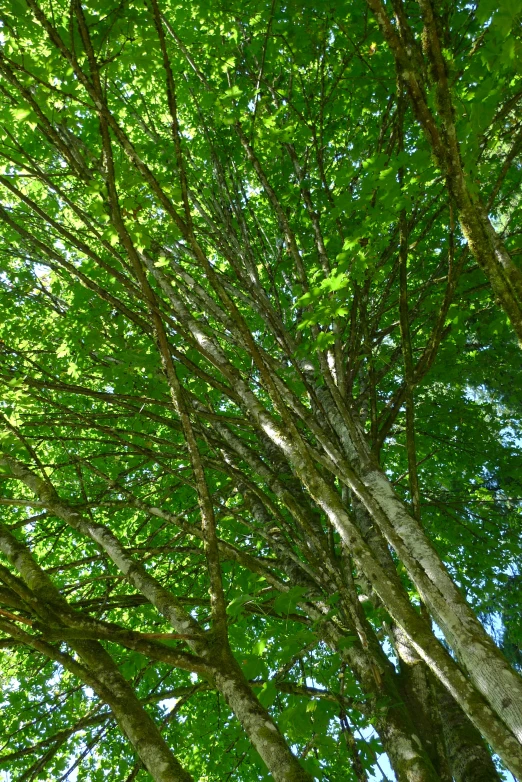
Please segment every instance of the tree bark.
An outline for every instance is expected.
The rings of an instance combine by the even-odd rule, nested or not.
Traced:
[[[491,638],[477,619],[449,576],[443,564],[426,537],[418,522],[410,516],[403,504],[395,494],[386,476],[378,469],[369,467],[361,479],[369,491],[364,501],[369,511],[373,505],[373,517],[390,544],[404,563],[411,578],[434,619],[441,628],[474,684],[509,728],[518,741],[522,743],[522,679],[511,667]]]
[[[396,61],[397,69],[407,88],[414,114],[422,127],[432,150],[436,162],[445,176],[451,196],[455,204],[459,222],[472,254],[489,281],[496,300],[508,317],[521,345],[522,341],[522,273],[513,262],[505,246],[492,225],[486,210],[478,195],[472,194],[463,168],[454,119],[454,109],[447,74],[447,67],[442,51],[435,14],[430,0],[420,1],[425,26],[424,41],[432,78],[435,83],[438,113],[442,123],[439,128],[429,107],[424,88],[424,76],[419,67],[419,55],[401,3],[397,3],[401,10],[402,27],[407,33],[409,45],[405,45],[389,18],[381,0],[367,0],[367,4],[374,14]]]
[[[496,769],[490,754],[480,734],[466,716],[446,689],[434,682],[435,694],[441,717],[443,735],[449,762],[455,782],[501,782],[501,777]]]
[[[95,541],[109,556],[130,581],[172,625],[176,631],[189,638],[189,643],[214,671],[216,687],[223,695],[238,718],[253,745],[259,752],[276,782],[311,782],[312,778],[302,767],[289,748],[273,719],[260,703],[244,678],[228,647],[228,643],[221,638],[215,639],[211,633],[204,632],[173,595],[148,574],[144,567],[133,560],[110,530],[102,525],[82,518],[81,514],[60,499],[53,487],[15,459],[3,455],[0,462],[9,467],[13,475],[24,482],[45,503],[49,510],[79,532]]]
[[[158,728],[141,704],[132,688],[122,675],[113,660],[100,643],[93,641],[73,641],[69,644],[76,652],[92,675],[86,682],[111,709],[123,733],[128,739],[155,782],[193,782],[192,776],[184,769],[168,747]],[[37,565],[29,551],[0,524],[0,549],[19,572],[34,596],[30,596],[32,607],[40,608],[43,601],[44,617],[53,616],[53,605],[60,609],[70,610],[67,604],[44,571]],[[82,671],[79,666],[75,672],[81,676]]]
[[[228,649],[218,654],[218,669],[213,678],[216,687],[238,719],[254,747],[270,771],[275,782],[312,782],[313,778],[300,764],[296,757],[291,753],[285,740],[275,723],[258,699],[245,678],[237,662]]]
[[[356,622],[347,626],[347,633],[352,636],[354,642],[347,647],[343,643],[345,637],[331,621],[324,621],[324,615],[320,605],[321,595],[316,596],[317,588],[303,569],[286,554],[284,544],[276,540],[273,545],[278,554],[280,568],[286,573],[293,584],[302,585],[308,588],[306,601],[300,606],[321,629],[323,639],[330,647],[338,652],[369,698],[368,706],[372,717],[372,723],[380,738],[394,771],[399,779],[408,782],[441,782],[424,743],[420,738],[416,723],[412,720],[410,711],[400,690],[400,684],[391,664],[384,653],[372,628],[361,610],[353,581],[340,591],[342,604],[346,604],[343,621],[355,612],[357,616]],[[279,454],[271,452],[271,459],[278,473],[278,480],[291,487],[294,501],[299,502],[302,514],[316,512],[311,506],[304,505],[307,498]],[[248,507],[260,524],[269,530],[274,522],[258,498],[249,497],[244,484],[241,489],[248,502]],[[338,584],[329,586],[332,596],[337,592]],[[323,564],[329,559],[328,553],[323,551]],[[365,642],[364,647],[358,632],[358,627]]]
[[[364,505],[389,543],[397,552],[430,612],[469,673],[470,682],[433,634],[431,628],[413,608],[398,579],[391,580],[368,547],[336,492],[319,473],[309,449],[289,417],[285,415],[285,432],[261,407],[239,381],[237,389],[247,409],[263,431],[285,455],[297,476],[340,535],[361,571],[365,573],[388,611],[407,634],[412,645],[434,673],[449,689],[464,710],[513,773],[522,775],[522,752],[519,738],[522,731],[522,681],[512,669],[479,622],[453,582],[417,521],[411,517],[369,452],[362,435],[347,411],[346,416],[351,432],[337,413],[332,423],[350,458],[360,466],[360,477],[332,442],[327,441],[327,433],[320,435],[333,468]]]

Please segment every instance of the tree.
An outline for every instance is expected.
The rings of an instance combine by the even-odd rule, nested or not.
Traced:
[[[399,781],[499,780],[502,766],[522,776],[522,703],[520,609],[520,362],[516,339],[522,340],[520,249],[521,51],[519,7],[510,0],[499,3],[299,2],[200,3],[12,0],[4,10],[0,55],[2,140],[0,144],[1,296],[1,442],[0,612],[5,744],[0,759],[10,779],[107,779],[367,780],[384,751]]]

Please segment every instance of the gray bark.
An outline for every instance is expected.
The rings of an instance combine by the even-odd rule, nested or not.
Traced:
[[[444,740],[448,757],[455,782],[501,782],[501,778],[495,767],[491,755],[480,734],[467,718],[451,695],[436,682],[434,687],[440,713]]]
[[[3,456],[0,460],[43,501],[48,509],[72,527],[93,540],[102,548],[136,588],[145,596],[179,633],[188,636],[190,645],[208,664],[212,671],[212,678],[241,723],[252,744],[259,752],[276,782],[311,782],[311,777],[301,766],[289,748],[273,719],[257,699],[234,660],[226,643],[221,638],[217,643],[212,635],[203,631],[178,600],[128,554],[113,533],[104,526],[87,519],[60,499],[52,486],[16,460]]]
[[[69,644],[77,653],[91,675],[87,682],[110,707],[123,733],[128,739],[155,782],[192,782],[192,776],[184,769],[168,747],[155,723],[143,708],[134,691],[100,643],[93,641],[74,641]],[[0,524],[0,549],[20,573],[28,588],[32,607],[43,612],[43,617],[53,619],[55,613],[53,609],[71,611],[47,575],[38,566],[27,549]]]

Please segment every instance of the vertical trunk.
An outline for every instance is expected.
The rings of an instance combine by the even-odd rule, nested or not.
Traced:
[[[425,664],[415,652],[401,628],[395,625],[392,629],[395,648],[400,662],[400,675],[399,688],[432,763],[442,782],[467,782],[491,780],[500,780],[490,755],[480,734],[450,694],[433,676]],[[374,527],[368,514],[356,501],[357,516],[361,530],[382,564],[394,569],[394,565],[384,540]]]
[[[400,649],[396,638],[397,648],[401,661],[401,676],[400,689],[404,696],[420,737],[442,782],[501,782],[490,753],[480,734],[447,690],[434,678],[429,670],[413,651],[408,643]]]
[[[380,738],[397,778],[406,782],[440,782],[421,740],[398,688],[395,672],[383,652],[373,630],[361,611],[353,582],[347,599],[346,616],[352,616],[352,607],[358,614],[358,623],[369,642],[365,649],[359,639],[348,649],[341,643],[344,637],[331,622],[325,622],[319,605],[314,610],[314,596],[318,587],[310,580],[305,571],[286,555],[285,549],[276,540],[273,545],[279,556],[279,567],[285,572],[292,583],[308,586],[307,602],[301,606],[318,625],[323,628],[323,637],[326,643],[338,652],[361,686],[368,699],[368,706],[373,715],[372,723]],[[279,478],[287,486],[291,486],[295,501],[299,500],[303,513],[316,511],[308,503],[299,483],[288,470],[288,466],[269,442],[271,462],[275,464]],[[271,525],[271,517],[258,499],[250,494],[244,485],[242,491],[249,508],[259,522],[268,530]],[[347,631],[357,637],[357,628],[347,623]],[[332,595],[338,590],[336,585],[328,586]]]
[[[401,628],[395,626],[393,631],[395,646],[399,659],[400,669],[399,688],[409,708],[410,714],[415,724],[417,732],[424,744],[427,753],[439,777],[442,782],[452,782],[452,775],[443,736],[443,728],[436,699],[431,684],[432,677],[428,668],[411,647]],[[463,713],[463,717],[471,725]]]
[[[496,653],[503,658],[459,593],[422,531],[401,505],[402,511],[414,525],[416,544],[420,536],[423,546],[417,546],[418,558],[411,554],[409,542],[401,541],[401,551],[397,547],[395,530],[392,529],[393,543],[402,559],[409,565],[408,570],[416,575],[427,560],[426,553],[430,553],[430,568],[436,575],[443,574],[447,593],[450,598],[456,593],[462,613],[470,617],[468,637],[473,649],[467,650],[460,645],[456,648],[467,662],[480,663],[480,670],[469,669],[477,690],[435,637],[429,625],[415,610],[397,577],[390,578],[374,556],[344,508],[337,492],[323,481],[312,462],[297,457],[296,470],[319,506],[323,509],[350,551],[358,567],[366,574],[383,603],[394,619],[405,631],[410,642],[434,673],[458,700],[464,710],[513,773],[522,775],[522,753],[520,744],[499,714],[504,716],[503,703],[510,710],[510,723],[518,733],[522,723],[515,719],[522,701],[512,697],[511,683],[505,678],[506,670],[498,662]],[[387,533],[390,525],[381,508],[371,499],[368,509],[377,513],[379,521],[384,518]],[[451,603],[446,613],[453,620],[451,626],[460,642],[463,636],[452,612]],[[497,713],[488,707],[487,702],[480,694],[481,688],[488,700],[497,706]],[[427,579],[421,578],[430,586],[429,593],[433,592],[433,586]],[[506,674],[512,673],[516,680],[516,674],[509,669]],[[368,492],[364,492],[364,498],[368,500]]]
[[[489,753],[480,734],[449,693],[433,676],[425,664],[415,652],[401,628],[396,625],[392,628],[395,648],[400,662],[399,689],[407,705],[415,726],[429,757],[441,780],[471,782],[480,771],[484,775],[476,779],[499,779]],[[396,570],[384,540],[374,526],[365,508],[356,500],[354,504],[359,527],[366,540],[385,569]]]
[[[397,690],[406,706],[413,726],[436,773],[441,782],[453,782],[442,736],[442,729],[430,683],[430,671],[412,647],[404,631],[394,623],[391,629],[392,639],[399,661],[400,670],[397,682]],[[353,504],[358,526],[369,546],[385,571],[389,572],[392,578],[395,573],[395,565],[385,541],[373,524],[370,516],[362,504],[354,497]],[[373,602],[381,603],[375,594]]]
[[[370,545],[372,555],[354,530],[352,520],[343,508],[338,496],[321,479],[310,460],[305,468],[294,458],[295,468],[317,503],[325,512],[353,552],[354,560],[366,575],[387,609],[406,632],[412,645],[438,678],[447,687],[482,734],[511,769],[518,768],[522,771],[522,678],[514,671],[476,617],[452,580],[418,521],[412,517],[394,491],[390,481],[378,466],[355,422],[345,409],[343,419],[333,403],[324,398],[326,412],[339,437],[348,460],[338,457],[338,472],[359,503],[363,505],[376,528],[396,552],[427,607],[466,670],[476,692],[449,656],[445,655],[427,623],[414,611],[394,572],[392,578],[386,578],[386,567]],[[486,718],[484,708],[486,701],[491,707],[490,716]],[[479,692],[484,698],[483,706],[476,696]]]
[[[310,615],[321,627],[323,640],[332,648],[336,650],[360,684],[362,689],[369,697],[368,705],[372,713],[372,724],[379,736],[395,773],[400,782],[442,782],[434,767],[419,735],[407,705],[399,690],[397,677],[390,662],[385,655],[372,629],[365,618],[360,616],[365,636],[365,646],[358,640],[348,647],[342,643],[344,637],[333,622],[320,622],[320,613]]]
[[[385,606],[397,623],[405,630],[412,645],[437,677],[447,687],[476,726],[513,773],[522,775],[522,680],[511,668],[456,587],[418,522],[410,516],[385,475],[380,470],[368,450],[362,434],[340,400],[349,428],[349,437],[336,427],[340,440],[347,439],[347,453],[357,448],[355,461],[361,465],[359,477],[352,466],[340,453],[335,443],[324,443],[330,459],[334,459],[339,476],[365,506],[374,521],[403,562],[425,603],[469,673],[470,681],[434,635],[430,626],[415,610],[398,577],[390,578],[367,545],[343,504],[337,490],[326,481],[316,466],[313,455],[289,417],[284,415],[285,431],[257,404],[253,407],[249,398],[244,398],[245,405],[259,425],[285,455],[297,475],[317,505],[325,514],[351,553],[358,568],[365,573]],[[318,432],[318,438],[321,443],[325,438]]]
[[[365,573],[385,606],[395,620],[406,632],[412,645],[434,673],[458,700],[463,709],[513,773],[522,775],[522,748],[517,737],[522,731],[522,681],[509,666],[459,592],[420,526],[407,512],[388,481],[368,454],[359,432],[353,431],[359,450],[358,461],[365,467],[362,481],[348,462],[342,457],[334,443],[325,449],[335,458],[340,478],[359,498],[403,561],[421,595],[469,671],[470,681],[434,635],[430,626],[415,610],[398,577],[390,578],[376,559],[346,510],[336,489],[324,480],[314,461],[314,457],[287,415],[283,418],[288,430],[283,430],[262,408],[245,394],[243,401],[256,422],[285,455],[297,475],[317,505],[325,514],[351,553],[358,568]],[[353,421],[350,429],[357,429]]]
[[[412,719],[412,712],[401,693],[394,672],[375,638],[375,643],[370,643],[371,649],[359,649],[356,656],[351,650],[341,649],[340,655],[350,666],[356,678],[360,681],[364,691],[372,694],[372,700],[375,704],[375,715],[372,721],[390,761],[399,782],[447,782],[437,772],[428,748],[423,739],[422,733]]]
[[[472,724],[446,689],[434,681],[434,690],[442,720],[443,735],[447,754],[455,782],[501,782],[501,778],[496,769],[490,754],[480,734]]]

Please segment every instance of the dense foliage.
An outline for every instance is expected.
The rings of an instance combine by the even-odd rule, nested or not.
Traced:
[[[0,774],[4,780],[331,780],[392,779],[414,782],[484,782],[522,773],[521,474],[521,245],[522,55],[520,3],[347,0],[144,0],[3,0],[0,46],[0,511],[0,679],[2,691]]]

